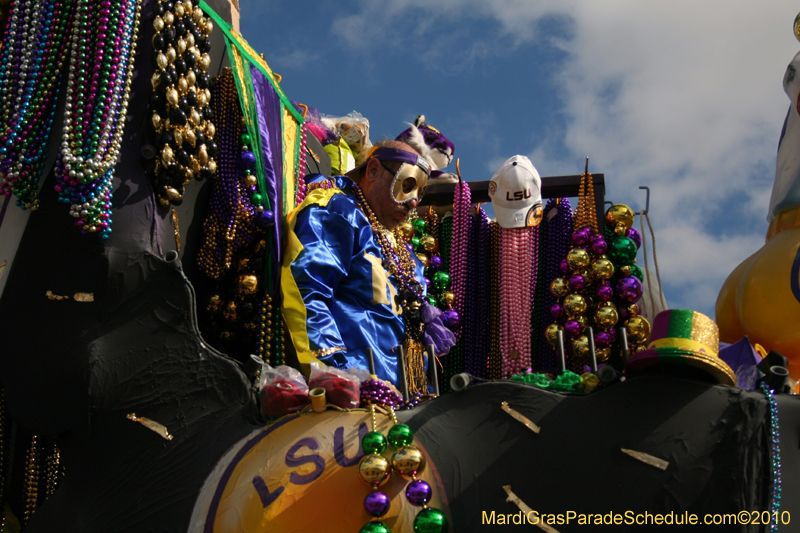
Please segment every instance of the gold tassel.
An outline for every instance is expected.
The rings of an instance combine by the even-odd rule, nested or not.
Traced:
[[[406,373],[408,384],[409,395],[412,396],[418,392],[427,394],[427,382],[424,367],[424,351],[422,345],[418,342],[406,337],[404,344]]]

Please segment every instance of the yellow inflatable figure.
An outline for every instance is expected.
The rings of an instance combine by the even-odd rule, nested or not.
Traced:
[[[716,318],[719,328],[721,341],[732,343],[747,335],[750,341],[778,351],[788,358],[790,375],[793,380],[800,380],[800,53],[798,53],[787,68],[783,84],[791,104],[784,126],[778,150],[776,176],[772,192],[768,219],[770,223],[765,245],[739,265],[724,283],[716,303]],[[797,35],[798,21],[795,25]]]

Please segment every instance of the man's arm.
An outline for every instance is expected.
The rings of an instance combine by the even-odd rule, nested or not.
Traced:
[[[348,364],[345,356],[346,348],[331,310],[339,282],[349,273],[354,243],[354,229],[348,220],[340,214],[314,205],[307,207],[298,214],[294,230],[289,232],[289,244],[295,257],[286,257],[290,262],[288,270],[284,270],[284,276],[290,273],[291,279],[283,282],[285,314],[291,335],[301,361],[314,357],[326,364],[342,368]]]

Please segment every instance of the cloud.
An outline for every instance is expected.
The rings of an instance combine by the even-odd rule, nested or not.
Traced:
[[[713,314],[714,299],[728,273],[763,244],[769,193],[773,179],[778,137],[789,102],[782,90],[783,71],[799,47],[790,30],[798,7],[787,0],[764,3],[734,0],[722,4],[708,0],[676,0],[669,2],[613,1],[441,0],[433,4],[422,0],[394,0],[390,2],[362,2],[362,9],[332,23],[349,46],[366,54],[378,47],[404,45],[414,54],[428,53],[422,61],[428,70],[445,70],[445,59],[458,58],[454,70],[543,39],[565,53],[562,63],[553,66],[552,79],[560,97],[562,123],[551,126],[547,139],[529,147],[528,154],[543,175],[571,174],[584,155],[592,157],[592,167],[606,173],[608,197],[641,208],[645,198],[638,185],[652,187],[651,214],[659,241],[659,265],[670,305],[693,308]],[[469,22],[472,29],[467,40],[463,35]],[[560,31],[547,31],[556,24]]]

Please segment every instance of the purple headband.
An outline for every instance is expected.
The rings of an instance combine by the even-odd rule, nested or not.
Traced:
[[[354,172],[364,168],[371,159],[377,159],[381,161],[394,161],[412,164],[419,167],[428,175],[430,175],[431,169],[430,165],[427,160],[411,152],[404,150],[386,147],[375,147],[370,152],[364,163],[355,168],[350,172]]]

